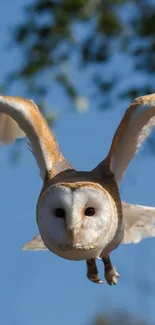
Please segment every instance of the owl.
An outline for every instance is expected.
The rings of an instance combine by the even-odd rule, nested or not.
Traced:
[[[44,118],[35,103],[31,100],[18,97],[0,96],[0,144],[10,144],[18,138],[22,138],[27,136],[29,147],[35,158],[39,167],[43,185],[38,200],[36,210],[36,220],[39,230],[39,234],[26,244],[22,250],[48,250],[57,255],[63,258],[76,261],[85,260],[88,279],[97,284],[103,282],[98,276],[98,272],[96,264],[96,259],[100,259],[104,265],[104,275],[106,280],[109,285],[116,284],[118,280],[119,275],[112,263],[110,257],[110,253],[114,250],[122,243],[137,243],[147,237],[151,237],[155,236],[155,208],[138,205],[127,204],[121,201],[119,187],[125,171],[134,156],[155,124],[155,93],[135,99],[126,112],[116,131],[108,154],[102,162],[91,171],[76,171],[62,154],[56,141]]]

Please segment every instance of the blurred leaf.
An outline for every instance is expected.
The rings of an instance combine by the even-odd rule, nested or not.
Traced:
[[[22,22],[13,28],[12,39],[14,45],[19,47],[22,54],[23,64],[19,65],[16,70],[9,73],[4,81],[4,93],[8,93],[8,90],[16,83],[20,81],[24,84],[23,96],[31,97],[37,102],[43,102],[48,95],[52,93],[53,88],[52,84],[54,82],[57,86],[61,96],[63,89],[63,95],[72,102],[73,106],[79,112],[87,109],[87,104],[81,99],[81,93],[84,98],[90,97],[95,107],[104,109],[114,106],[109,104],[114,93],[115,95],[115,100],[125,98],[132,100],[137,96],[149,93],[154,92],[155,68],[155,42],[154,38],[155,34],[155,4],[153,1],[139,0],[103,0],[33,0],[31,4],[25,5],[25,17]],[[81,81],[85,73],[90,75],[85,84],[90,93],[85,94]],[[127,59],[132,65],[130,73],[126,73],[126,64],[123,59]],[[145,80],[142,86],[138,81],[135,86],[135,80],[141,74]],[[128,81],[129,86],[125,88],[122,82],[122,78]],[[40,106],[41,111],[48,117],[47,109]],[[115,64],[117,57],[123,58],[119,62]],[[52,78],[52,82],[49,81],[49,71]],[[52,123],[52,118],[49,118],[50,124]],[[74,76],[76,74],[79,82]]]
[[[150,324],[146,322],[135,317],[130,316],[127,312],[122,311],[118,311],[112,310],[111,313],[107,314],[109,313],[104,314],[100,314],[94,317],[94,319],[91,323],[91,325],[148,325]]]
[[[80,112],[86,112],[88,109],[89,102],[88,98],[87,98],[83,96],[80,96],[76,98],[75,101],[75,106],[77,107],[77,111]]]

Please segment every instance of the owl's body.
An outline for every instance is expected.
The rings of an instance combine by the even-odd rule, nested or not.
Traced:
[[[12,142],[17,138],[27,136],[29,141],[29,146],[36,160],[40,170],[40,174],[43,180],[43,186],[38,200],[37,209],[37,222],[40,233],[24,246],[23,250],[49,250],[55,254],[66,259],[75,260],[86,260],[88,278],[95,283],[103,283],[98,277],[98,272],[95,261],[97,257],[103,261],[105,268],[105,278],[109,284],[116,284],[119,276],[112,264],[110,260],[110,253],[122,243],[137,243],[144,238],[151,237],[155,237],[155,208],[128,204],[121,201],[119,190],[119,186],[125,171],[134,156],[155,124],[155,94],[141,97],[135,100],[127,110],[120,124],[115,133],[110,150],[106,158],[94,169],[88,172],[79,172],[74,170],[62,154],[52,132],[37,107],[33,101],[17,97],[10,97],[0,96],[0,144],[8,144]]]

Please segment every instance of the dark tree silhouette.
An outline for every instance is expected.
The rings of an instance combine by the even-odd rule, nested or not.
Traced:
[[[29,5],[25,5],[25,20],[13,30],[12,39],[14,43],[21,47],[23,58],[23,63],[16,71],[12,71],[6,78],[4,89],[7,89],[14,82],[22,80],[25,86],[25,91],[24,95],[35,99],[45,114],[45,108],[43,104],[43,100],[48,93],[52,91],[52,85],[51,79],[58,87],[60,94],[62,90],[75,106],[80,106],[84,107],[87,103],[78,96],[84,95],[75,81],[74,71],[78,72],[79,80],[83,78],[85,71],[89,76],[85,82],[90,90],[89,95],[90,100],[94,100],[95,106],[104,109],[112,106],[112,100],[126,97],[132,99],[138,96],[154,92],[155,68],[155,58],[154,54],[155,46],[155,3],[147,0],[136,0],[134,1],[124,0],[36,0]],[[127,72],[126,66],[130,66]],[[69,70],[73,71],[72,75]]]

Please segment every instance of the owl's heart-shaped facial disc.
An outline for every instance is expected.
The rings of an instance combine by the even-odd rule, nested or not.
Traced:
[[[55,249],[60,251],[60,255],[64,256],[65,252],[67,257],[67,251],[89,251],[102,250],[109,240],[108,235],[112,237],[115,232],[115,228],[109,235],[109,230],[112,223],[113,212],[110,197],[106,191],[100,186],[87,183],[76,187],[68,184],[60,184],[48,188],[42,196],[38,206],[38,224],[41,235],[47,247],[52,251]]]

